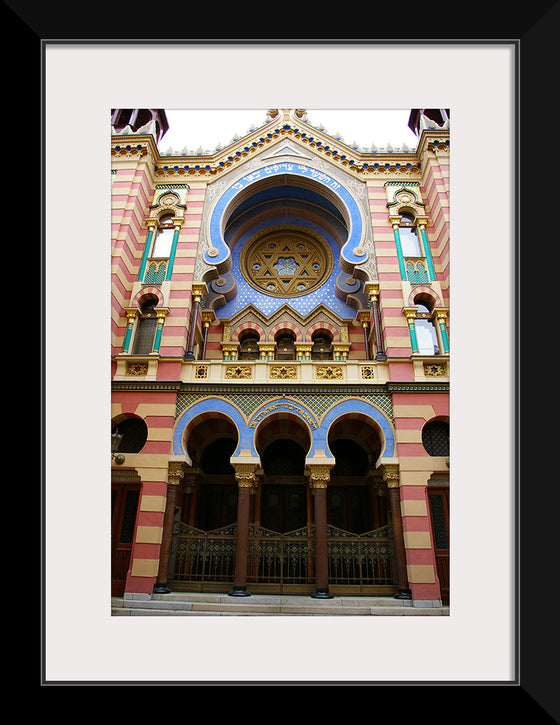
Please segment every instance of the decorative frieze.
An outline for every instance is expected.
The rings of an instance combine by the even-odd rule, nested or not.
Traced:
[[[427,377],[448,377],[447,362],[439,363],[433,363],[423,362],[424,375]]]
[[[318,366],[316,369],[316,377],[323,380],[342,379],[343,377],[343,371],[341,366],[334,366],[331,365],[327,366]]]
[[[207,379],[209,366],[207,365],[196,365],[195,367],[195,371],[194,375],[195,379]]]
[[[295,365],[274,365],[270,367],[270,379],[293,379],[297,378],[297,373]]]
[[[128,376],[146,376],[148,373],[148,362],[131,362],[127,361],[125,368],[125,374]]]
[[[372,380],[376,378],[375,371],[375,365],[366,365],[360,367],[361,378],[363,379]]]
[[[225,377],[227,379],[251,379],[252,375],[252,370],[251,366],[235,366],[230,365],[226,366]]]

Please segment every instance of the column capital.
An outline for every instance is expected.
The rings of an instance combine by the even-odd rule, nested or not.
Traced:
[[[160,308],[156,308],[155,312],[158,319],[164,319],[167,315],[169,312],[169,308],[167,307],[162,307]]]
[[[179,486],[185,474],[184,465],[182,461],[170,461],[168,469],[168,485]]]
[[[201,313],[202,320],[204,325],[208,327],[209,326],[213,323],[216,318],[215,319],[215,314],[213,310],[203,310]]]
[[[383,479],[386,483],[388,488],[398,488],[400,480],[399,469],[399,464],[385,464],[381,466],[382,475]]]
[[[415,320],[417,314],[417,310],[416,307],[403,307],[402,310],[403,314],[407,317],[407,320],[409,324]]]
[[[369,324],[371,316],[371,314],[370,310],[362,309],[357,312],[356,318],[362,326],[365,326]]]
[[[257,470],[258,472],[259,465],[254,463],[232,463],[235,471],[235,477],[238,488],[250,488],[252,493],[255,491],[258,485]]]
[[[311,489],[326,489],[330,480],[330,472],[334,464],[307,464],[307,468],[309,472],[309,485]]]
[[[379,296],[379,282],[369,282],[364,285],[364,291],[368,297],[370,301],[376,300]]]
[[[192,295],[195,301],[200,301],[206,292],[207,290],[205,283],[197,282],[193,282],[191,289]]]

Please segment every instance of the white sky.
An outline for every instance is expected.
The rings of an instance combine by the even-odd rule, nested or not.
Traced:
[[[241,138],[248,133],[252,125],[256,128],[265,123],[267,111],[259,109],[249,110],[166,110],[170,127],[160,143],[160,151],[164,154],[169,153],[169,149],[179,153],[185,148],[190,152],[205,151],[213,152],[218,145],[227,146],[237,133]],[[405,143],[411,150],[417,146],[418,139],[407,126],[411,109],[395,110],[317,110],[307,109],[307,121],[315,127],[323,126],[325,131],[332,136],[340,135],[345,143],[352,146],[356,144],[362,149],[368,150],[373,144],[380,149],[390,145],[395,148],[400,148]]]

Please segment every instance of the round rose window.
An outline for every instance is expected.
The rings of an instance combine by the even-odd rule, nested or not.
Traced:
[[[331,251],[326,242],[319,236],[307,230],[299,230],[287,227],[276,227],[259,234],[248,242],[242,250],[240,260],[241,271],[246,279],[255,289],[275,297],[292,297],[304,295],[318,288],[331,273],[333,266],[333,259]]]

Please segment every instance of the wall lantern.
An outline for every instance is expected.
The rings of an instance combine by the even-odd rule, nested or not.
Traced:
[[[119,433],[117,427],[111,436],[111,451],[112,457],[117,465],[122,465],[125,460],[125,456],[121,453],[117,453],[119,447],[123,437],[123,435]]]

